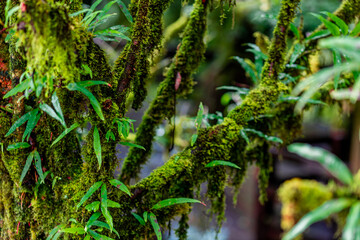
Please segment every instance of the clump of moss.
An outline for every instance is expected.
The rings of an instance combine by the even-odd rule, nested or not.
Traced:
[[[332,194],[330,190],[324,185],[314,180],[304,180],[296,178],[287,181],[283,183],[280,187],[278,191],[279,198],[283,205],[281,213],[282,213],[282,217],[281,226],[283,230],[287,231],[291,229],[300,218],[310,211],[316,208],[326,201],[332,199]]]

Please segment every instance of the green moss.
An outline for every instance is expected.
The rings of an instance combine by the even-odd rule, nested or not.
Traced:
[[[299,219],[307,213],[312,210],[316,208],[326,201],[332,198],[332,194],[330,190],[324,185],[313,180],[303,180],[295,178],[287,181],[281,185],[278,191],[279,198],[283,205],[282,212],[282,220],[281,225],[282,229],[286,231],[290,230]]]
[[[25,57],[27,61],[27,67],[32,70],[36,70],[40,75],[45,76],[49,79],[47,88],[48,92],[52,92],[53,86],[71,82],[80,77],[78,68],[74,67],[76,62],[75,44],[80,36],[77,33],[76,29],[80,27],[68,15],[68,8],[63,3],[51,2],[46,3],[40,1],[30,1],[26,2],[26,11],[23,12],[21,18],[19,19],[22,23],[19,29],[19,40],[17,44],[25,48]],[[51,79],[58,78],[55,80]]]
[[[189,21],[184,31],[184,35],[180,47],[175,56],[171,65],[166,73],[166,77],[157,89],[157,95],[146,112],[140,125],[137,131],[135,143],[144,147],[146,151],[140,150],[132,147],[128,156],[125,160],[122,171],[121,178],[127,181],[131,178],[137,176],[142,164],[145,163],[151,152],[153,139],[155,135],[155,130],[158,125],[165,118],[171,118],[174,114],[175,97],[185,96],[191,92],[194,84],[192,80],[191,76],[198,66],[203,58],[205,50],[205,46],[203,42],[203,38],[206,30],[206,8],[202,3],[202,1],[198,0],[195,5]],[[175,92],[175,81],[181,81],[179,88]]]

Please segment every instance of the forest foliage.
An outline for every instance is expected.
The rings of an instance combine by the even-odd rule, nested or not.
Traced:
[[[172,156],[160,167],[143,179],[138,179],[141,168],[148,162],[158,126],[165,120],[171,120],[176,114],[176,104],[179,99],[189,96],[195,84],[194,74],[204,59],[209,14],[217,8],[221,8],[219,22],[236,3],[232,0],[196,0],[187,4],[192,6],[190,15],[182,26],[181,40],[157,90],[156,95],[145,112],[139,126],[135,129],[133,120],[127,117],[128,109],[140,110],[147,96],[147,84],[154,76],[151,68],[159,62],[164,52],[164,40],[163,17],[172,0],[132,0],[129,5],[120,0],[109,1],[100,9],[101,0],[97,0],[88,8],[82,8],[82,1],[0,0],[0,22],[2,26],[0,44],[0,140],[1,150],[0,173],[0,239],[7,239],[133,239],[162,238],[162,232],[171,226],[170,222],[180,215],[176,232],[179,239],[187,239],[188,219],[192,203],[208,204],[209,212],[215,216],[218,233],[225,218],[225,187],[233,187],[235,197],[250,165],[255,164],[261,169],[258,178],[261,204],[266,201],[266,190],[274,162],[269,151],[271,146],[284,147],[290,144],[301,134],[302,112],[315,104],[332,104],[340,99],[355,103],[359,96],[359,42],[356,38],[360,32],[360,24],[356,24],[360,8],[360,0],[344,0],[335,13],[325,12],[313,15],[324,23],[308,36],[304,36],[302,25],[296,26],[294,21],[300,10],[300,0],[282,0],[271,40],[264,40],[262,45],[248,44],[248,51],[254,54],[254,61],[235,56],[229,61],[235,61],[244,68],[253,86],[249,88],[226,86],[218,88],[241,95],[241,103],[225,115],[210,115],[218,124],[212,124],[201,103],[194,124],[196,130],[188,140],[188,146]],[[303,211],[302,215],[327,201],[319,210],[314,210],[316,218],[300,220],[301,228],[293,222],[286,225],[286,232],[296,225],[283,239],[290,239],[301,233],[310,223],[352,206],[343,236],[348,236],[358,224],[352,217],[360,208],[349,196],[358,197],[358,188],[350,188],[346,191],[337,190],[335,195],[327,188],[318,187],[322,191],[330,193]],[[303,146],[301,152],[311,152],[310,157],[326,165],[335,176],[351,187],[353,177],[339,160],[331,157],[322,158],[314,155],[319,150],[309,151]],[[109,42],[128,41],[114,63],[110,64],[104,51],[94,42],[94,38]],[[333,67],[315,71],[311,61],[323,48],[330,49],[333,54]],[[105,29],[100,27],[114,15],[110,11],[113,6],[119,7],[129,26],[115,25]],[[115,178],[114,174],[118,166],[117,149],[118,143],[130,149],[123,162],[120,176]],[[205,196],[200,194],[202,183],[207,183]],[[334,210],[324,215],[321,208],[329,209],[328,204]],[[290,151],[299,151],[298,146],[290,145]]]

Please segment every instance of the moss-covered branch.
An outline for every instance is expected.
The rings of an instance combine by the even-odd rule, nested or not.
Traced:
[[[194,84],[191,77],[193,73],[197,68],[203,58],[205,47],[203,40],[206,29],[207,5],[204,5],[201,0],[195,1],[194,9],[189,21],[185,29],[183,38],[179,48],[166,74],[165,78],[158,88],[157,95],[146,112],[137,131],[135,143],[145,147],[146,151],[140,150],[132,147],[128,156],[125,160],[121,175],[122,180],[128,181],[131,178],[136,177],[140,170],[142,164],[146,162],[151,152],[152,144],[155,134],[155,130],[162,120],[174,116],[175,101],[176,97],[185,96],[191,92]]]

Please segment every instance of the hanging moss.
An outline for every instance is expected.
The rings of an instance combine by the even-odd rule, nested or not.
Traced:
[[[177,230],[175,231],[176,235],[179,239],[180,240],[186,240],[188,239],[187,235],[187,231],[189,227],[188,222],[189,219],[188,214],[183,214],[180,219],[179,224],[179,226]]]
[[[121,175],[121,178],[127,181],[131,178],[137,176],[142,164],[145,163],[151,152],[152,146],[152,141],[155,135],[155,130],[159,123],[165,118],[171,118],[174,114],[175,97],[185,96],[191,92],[194,84],[191,77],[192,73],[196,70],[202,60],[205,49],[203,40],[206,29],[206,6],[199,0],[195,2],[194,8],[187,26],[184,31],[184,35],[180,47],[175,56],[171,65],[166,73],[166,77],[158,88],[156,97],[145,114],[137,131],[135,143],[144,147],[146,151],[140,150],[135,148],[131,148],[128,156],[125,160]],[[179,88],[175,92],[175,81],[180,81]]]

